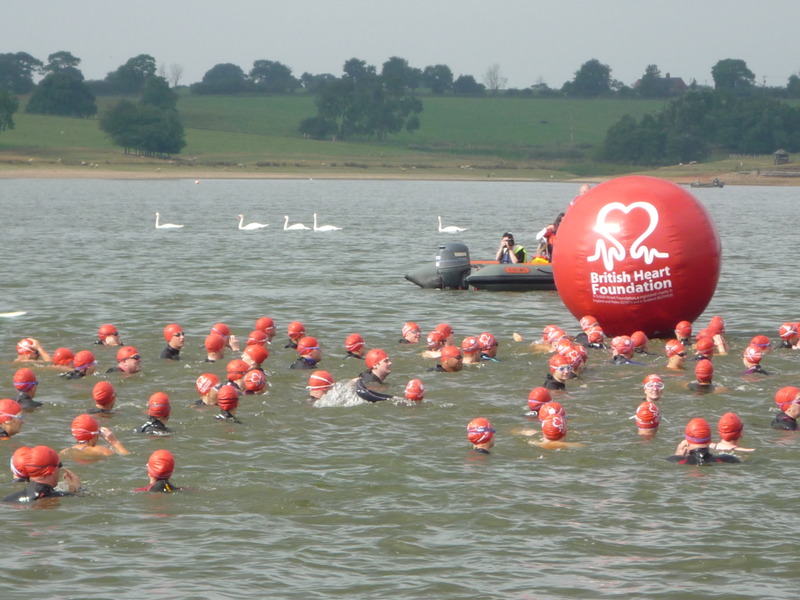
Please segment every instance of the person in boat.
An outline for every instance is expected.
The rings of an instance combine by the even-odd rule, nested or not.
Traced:
[[[149,478],[149,483],[147,486],[138,488],[134,491],[171,493],[182,489],[174,486],[169,480],[174,471],[175,463],[174,457],[171,452],[162,449],[154,451],[151,455],[147,463],[147,470]]]
[[[181,326],[173,323],[166,326],[163,331],[163,335],[168,344],[161,353],[159,359],[180,360],[180,352],[185,343],[185,335]]]
[[[686,443],[679,444],[675,455],[669,456],[666,460],[680,464],[700,466],[717,463],[742,463],[741,459],[729,454],[715,455],[711,454],[709,447],[711,443],[711,432],[710,427],[706,420],[701,418],[695,418],[690,420],[686,426],[684,435]]]
[[[25,368],[21,368],[16,371],[13,377],[13,384],[18,393],[16,400],[24,410],[29,410],[40,407],[44,403],[34,400],[38,387],[38,381],[36,375],[31,369]]]
[[[491,449],[494,445],[494,438],[496,431],[490,422],[486,419],[481,417],[471,420],[467,427],[467,437],[472,446],[473,451],[482,454],[489,454]]]
[[[29,483],[24,489],[4,497],[3,502],[31,503],[44,498],[71,496],[80,493],[81,483],[77,475],[62,465],[59,455],[51,448],[47,446],[37,446],[29,450],[26,458],[25,469],[29,478]],[[66,491],[55,490],[62,478],[67,487]]]
[[[503,235],[496,254],[496,260],[500,263],[524,263],[528,261],[527,253],[524,246],[515,244],[514,235],[506,231]]]
[[[787,386],[780,389],[775,393],[774,400],[780,410],[771,423],[771,427],[776,429],[789,430],[793,431],[798,429],[797,417],[800,417],[800,389],[793,386]]]

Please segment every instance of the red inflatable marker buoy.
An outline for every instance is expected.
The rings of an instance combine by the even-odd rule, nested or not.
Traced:
[[[553,270],[556,286],[565,305],[577,319],[587,314],[595,315],[607,336],[626,335],[641,329],[650,337],[672,336],[675,325],[682,320],[693,321],[704,311],[714,294],[720,273],[721,249],[718,234],[705,208],[689,193],[678,185],[654,177],[630,176],[612,180],[597,186],[581,197],[569,208],[558,229],[554,251]]]

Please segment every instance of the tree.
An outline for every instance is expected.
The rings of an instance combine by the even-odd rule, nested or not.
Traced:
[[[78,70],[77,69],[82,59],[76,57],[67,51],[59,51],[48,56],[48,64],[41,69],[44,74],[55,73]]]
[[[26,107],[27,113],[82,117],[94,116],[97,112],[94,94],[85,82],[80,71],[74,68],[70,68],[67,70],[54,72],[49,74],[37,85],[30,98]]]
[[[8,90],[0,89],[0,132],[9,129],[13,129],[15,125],[13,119],[13,115],[18,109],[18,101]]]
[[[440,95],[451,89],[454,81],[452,70],[446,65],[440,64],[431,66],[425,67],[422,74],[422,85],[430,89],[433,94]]]
[[[124,148],[125,154],[133,152],[147,156],[156,156],[163,157],[178,153],[185,147],[184,131],[177,111],[160,109],[156,106],[140,103],[136,104],[124,98],[105,112],[100,119],[100,128],[112,139],[113,143]]]
[[[610,93],[612,81],[611,76],[611,68],[607,65],[602,64],[596,59],[591,59],[582,65],[579,70],[575,72],[575,76],[573,80],[564,86],[564,90],[567,95],[577,97],[595,97]]]
[[[108,74],[105,79],[111,89],[118,94],[140,94],[144,88],[145,83],[148,77],[152,77],[156,75],[157,69],[155,60],[151,55],[142,54],[128,60],[125,64],[121,65],[117,70]]]
[[[324,84],[334,81],[338,78],[331,74],[322,74],[314,75],[304,71],[300,78],[300,84],[305,91],[309,93],[317,93]]]
[[[499,90],[504,88],[507,83],[507,78],[503,77],[499,64],[496,63],[488,68],[484,76],[484,84],[490,91],[496,94]]]
[[[388,92],[394,94],[401,94],[407,89],[412,89],[417,86],[413,85],[415,77],[413,70],[408,64],[407,60],[397,57],[392,57],[382,64],[381,76]]]
[[[290,68],[280,62],[267,60],[258,60],[253,63],[253,67],[249,73],[250,79],[253,83],[256,89],[267,93],[286,93],[291,92],[298,88],[300,84],[296,78],[292,76],[292,72]]]
[[[167,78],[170,83],[172,87],[178,87],[183,74],[183,69],[182,65],[173,63],[169,66],[169,70]]]
[[[17,94],[28,94],[34,89],[35,85],[33,81],[33,73],[41,68],[43,63],[39,60],[24,52],[0,54],[0,88],[6,88],[11,92]]]
[[[175,110],[177,105],[178,98],[176,93],[170,88],[169,84],[165,78],[156,76],[152,76],[147,79],[140,100],[141,104],[154,106],[163,110]]]
[[[745,61],[740,59],[724,59],[719,61],[713,66],[711,71],[715,84],[715,89],[747,90],[753,87],[755,82],[755,75],[748,68]]]
[[[485,90],[485,86],[477,82],[472,75],[461,75],[452,83],[452,88],[455,93],[461,95],[481,95]]]
[[[637,87],[637,91],[640,96],[644,98],[654,98],[663,97],[668,95],[668,91],[665,79],[661,77],[661,73],[655,63],[647,66],[644,74],[640,80]]]
[[[214,66],[205,73],[201,82],[190,85],[191,94],[234,94],[250,91],[251,86],[249,81],[240,67],[234,64],[228,63],[221,63]]]

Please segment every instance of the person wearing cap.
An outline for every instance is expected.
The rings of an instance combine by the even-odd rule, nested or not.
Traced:
[[[267,343],[271,344],[272,340],[276,333],[276,327],[274,322],[272,318],[268,317],[262,317],[257,319],[254,326],[256,330],[262,331],[266,334],[267,338]]]
[[[244,395],[254,395],[263,393],[267,383],[267,377],[264,371],[259,368],[252,368],[246,373],[243,381],[244,385]]]
[[[156,392],[149,397],[148,406],[148,413],[149,419],[140,427],[133,431],[137,433],[143,433],[162,436],[172,433],[171,429],[167,427],[165,423],[169,418],[171,410],[170,400],[167,394],[163,392]]]
[[[226,366],[226,372],[227,384],[232,384],[239,388],[243,392],[245,388],[244,383],[244,377],[251,367],[244,361],[240,359],[235,359],[228,362]]]
[[[38,340],[34,338],[22,338],[17,344],[17,353],[18,355],[14,362],[29,362],[38,361],[51,362],[51,357],[43,348]]]
[[[240,346],[237,337],[231,333],[230,328],[224,323],[219,322],[213,325],[209,333],[212,333],[220,335],[225,339],[225,347],[235,352],[240,352]]]
[[[695,365],[695,380],[686,384],[688,389],[700,394],[714,393],[715,387],[713,380],[714,367],[710,360],[700,360]]]
[[[215,333],[211,333],[204,339],[204,346],[208,355],[205,362],[212,363],[224,358],[225,339],[221,336]]]
[[[269,352],[265,346],[257,345],[251,345],[245,347],[244,351],[242,352],[241,359],[248,364],[250,370],[255,369],[263,371],[262,364],[269,356]]]
[[[546,389],[553,390],[565,391],[566,387],[565,382],[570,378],[571,372],[571,366],[567,358],[559,354],[554,354],[549,360],[549,368],[550,372],[546,375],[545,381],[542,386]]]
[[[287,328],[287,334],[289,338],[289,343],[285,347],[285,348],[297,349],[297,343],[301,338],[305,336],[306,331],[303,323],[299,321],[292,321]]]
[[[547,388],[539,386],[533,389],[529,392],[527,404],[527,410],[523,415],[527,417],[538,417],[538,412],[544,404],[552,401],[552,396]]]
[[[96,359],[93,353],[87,350],[83,350],[75,353],[73,360],[73,369],[59,374],[59,376],[68,379],[79,379],[91,375],[96,371],[97,363]]]
[[[322,359],[322,352],[316,337],[305,336],[298,339],[296,345],[296,349],[299,356],[296,360],[290,367],[292,369],[315,369],[317,365]]]
[[[691,340],[692,336],[692,324],[688,321],[683,320],[677,323],[674,331],[675,339],[685,346],[691,346],[692,342]]]
[[[196,390],[201,395],[200,399],[195,402],[192,406],[212,406],[217,405],[217,396],[218,390],[221,386],[219,377],[215,374],[211,373],[202,373],[196,380]]]
[[[462,370],[463,364],[463,356],[460,349],[455,346],[449,345],[442,348],[440,354],[440,362],[434,367],[427,370],[430,372],[457,372]]]
[[[180,325],[172,323],[166,326],[163,331],[163,335],[168,344],[162,351],[158,358],[172,360],[180,360],[180,352],[185,343],[185,335],[183,330]]]
[[[518,263],[524,263],[528,261],[527,253],[524,246],[515,244],[514,235],[509,232],[505,232],[502,237],[497,251],[495,260],[499,263],[503,264]]]
[[[111,346],[121,346],[120,336],[116,327],[112,324],[103,324],[98,329],[98,338],[95,343],[96,345]]]
[[[800,389],[793,386],[787,386],[780,389],[775,393],[774,400],[780,410],[771,423],[772,428],[784,430],[798,430],[798,425],[797,420],[800,415]]]
[[[366,352],[365,343],[363,338],[360,334],[354,333],[348,336],[345,341],[345,348],[347,353],[345,358],[350,358],[363,359]]]
[[[701,337],[696,340],[695,347],[696,354],[693,360],[711,360],[713,357],[715,349],[715,345],[713,339],[710,337]]]
[[[446,336],[444,332],[437,330],[433,330],[426,336],[427,349],[421,353],[421,356],[425,358],[439,358],[441,348],[447,345]]]
[[[27,470],[28,455],[29,455],[31,448],[26,446],[21,446],[12,455],[9,464],[12,476],[13,477],[12,482],[29,482],[30,480]]]
[[[425,391],[423,382],[418,379],[412,379],[407,382],[404,392],[405,398],[413,402],[421,402],[424,398],[424,393]]]
[[[113,367],[106,371],[108,373],[120,372],[129,375],[135,374],[141,372],[141,362],[142,358],[137,349],[132,346],[122,346],[117,352],[117,366]]]
[[[368,370],[361,373],[354,381],[356,388],[356,394],[361,398],[370,402],[375,402],[392,399],[393,396],[378,391],[371,388],[371,386],[380,385],[384,384],[386,379],[391,372],[392,363],[387,354],[381,349],[372,349],[365,355],[365,364]]]
[[[744,351],[742,360],[746,370],[741,373],[745,375],[755,374],[766,375],[771,374],[763,368],[760,363],[763,357],[763,352],[760,347],[754,344],[750,344]]]
[[[590,328],[586,333],[587,341],[586,346],[593,349],[607,349],[608,347],[605,343],[605,333],[599,325],[597,325]]]
[[[481,350],[479,340],[477,336],[466,336],[461,344],[461,349],[463,358],[462,363],[465,364],[477,364],[481,363]]]
[[[87,411],[88,414],[101,415],[108,415],[112,413],[116,397],[116,393],[115,389],[111,383],[107,381],[100,381],[93,386],[92,397],[96,405]]]
[[[737,451],[746,452],[752,452],[756,449],[750,448],[745,448],[738,445],[743,435],[743,423],[736,413],[730,412],[723,415],[718,422],[718,431],[720,438],[719,442],[710,444],[710,448],[721,452],[733,452]]]
[[[472,450],[481,454],[490,454],[490,450],[495,444],[494,438],[496,431],[490,422],[485,418],[474,418],[467,426],[467,439],[472,445]]]
[[[109,427],[100,427],[96,419],[87,413],[74,418],[71,427],[72,434],[78,443],[63,450],[59,454],[78,460],[97,460],[115,454],[126,455],[131,454],[119,440]],[[101,437],[108,443],[110,447],[97,445]]]
[[[74,353],[68,348],[60,347],[53,352],[52,357],[53,367],[63,370],[72,370],[73,368]]]
[[[217,394],[217,398],[220,411],[215,417],[216,419],[238,424],[243,423],[235,417],[238,405],[240,392],[239,388],[233,385],[228,384],[220,387]]]
[[[657,432],[660,421],[660,411],[657,405],[652,401],[644,400],[637,408],[634,418],[637,428],[638,435],[648,438],[654,437]]]
[[[154,451],[149,458],[147,464],[147,470],[149,478],[149,484],[144,487],[136,488],[135,491],[140,492],[147,492],[170,493],[181,490],[181,488],[174,486],[169,480],[174,471],[175,461],[173,454],[164,449]]]
[[[634,343],[631,337],[626,335],[613,337],[611,344],[612,350],[612,359],[609,361],[614,364],[619,364],[644,365],[644,363],[633,361],[632,358],[634,351]]]
[[[402,337],[399,341],[400,344],[416,344],[420,342],[421,332],[419,325],[414,322],[407,322],[403,325],[401,333]]]
[[[717,463],[742,463],[741,459],[730,454],[712,455],[709,449],[711,441],[711,432],[710,427],[706,420],[701,418],[692,418],[686,426],[684,436],[686,444],[679,444],[675,454],[666,458],[666,460],[680,464],[702,466]]]
[[[448,323],[444,322],[437,325],[434,331],[438,331],[444,334],[445,338],[445,345],[453,345],[454,341],[454,330]]]
[[[19,403],[11,399],[0,399],[0,440],[6,440],[19,433],[24,423],[24,418],[22,412],[22,408]]]
[[[563,441],[567,434],[566,418],[563,415],[553,414],[544,418],[541,422],[541,431],[542,437],[538,440],[529,440],[528,443],[541,448],[556,450],[578,447],[583,447],[585,444],[578,442],[567,442]]]
[[[649,340],[646,334],[642,331],[635,331],[630,336],[634,346],[634,354],[642,354],[646,355],[649,354],[647,346]]]
[[[248,335],[245,346],[258,345],[264,347],[268,346],[268,338],[266,333],[262,330],[256,329],[251,332]]]
[[[478,340],[480,347],[480,356],[482,361],[501,362],[497,358],[499,343],[494,335],[488,332],[483,332],[478,336]]]
[[[315,401],[320,399],[329,391],[333,388],[335,381],[333,377],[329,372],[322,370],[317,370],[312,373],[309,378],[307,388],[309,391],[310,400]]]
[[[35,374],[31,369],[25,368],[21,368],[16,371],[13,377],[13,384],[18,393],[16,400],[24,410],[31,410],[43,406],[43,403],[34,400],[38,389],[38,382]]]
[[[786,322],[779,327],[779,336],[782,340],[777,348],[786,349],[800,349],[800,335],[798,332],[798,324],[793,322]]]
[[[36,446],[28,451],[25,469],[29,477],[29,484],[22,490],[11,494],[2,499],[6,502],[31,503],[44,498],[71,496],[79,494],[81,486],[80,479],[70,470],[63,466],[58,455],[52,448],[45,446]],[[57,490],[56,487],[62,478],[67,487],[66,491]]]
[[[665,347],[666,355],[668,360],[666,368],[672,370],[685,370],[686,351],[685,346],[675,338],[666,342]]]

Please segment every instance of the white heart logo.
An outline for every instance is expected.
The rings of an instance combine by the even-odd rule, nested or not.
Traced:
[[[601,259],[606,269],[611,272],[614,268],[615,260],[624,260],[626,256],[626,249],[616,238],[614,234],[619,233],[619,226],[615,223],[606,223],[607,215],[614,210],[619,210],[626,214],[637,208],[641,208],[647,212],[650,218],[649,224],[645,231],[632,243],[630,250],[630,257],[636,259],[644,258],[645,263],[650,265],[656,257],[661,258],[668,258],[670,254],[661,252],[654,248],[649,248],[641,244],[655,229],[659,220],[658,210],[651,204],[639,201],[626,206],[619,202],[613,202],[604,206],[598,213],[594,230],[610,242],[611,246],[607,247],[603,239],[597,239],[595,253],[586,260],[592,262]]]

